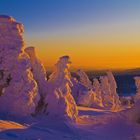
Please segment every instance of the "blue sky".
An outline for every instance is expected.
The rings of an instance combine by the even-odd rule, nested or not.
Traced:
[[[6,14],[14,16],[16,19],[24,23],[28,31],[31,31],[35,29],[38,30],[45,28],[49,30],[57,29],[57,27],[61,28],[64,26],[74,26],[86,23],[93,22],[91,23],[104,22],[106,21],[120,19],[125,17],[134,16],[134,14],[139,14],[140,10],[140,1],[138,0],[0,0],[0,8],[1,14]]]

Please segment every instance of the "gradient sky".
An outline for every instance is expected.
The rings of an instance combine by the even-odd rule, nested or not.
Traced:
[[[94,69],[102,69],[111,68],[120,69],[133,68],[140,67],[140,0],[0,0],[0,14],[6,14],[15,17],[18,21],[23,23],[25,27],[25,33],[24,35],[28,46],[36,46],[39,56],[46,66],[51,67],[61,55],[69,55],[73,63],[73,67],[77,68]]]

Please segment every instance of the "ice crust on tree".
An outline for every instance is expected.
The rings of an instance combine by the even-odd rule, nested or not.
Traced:
[[[7,113],[11,115],[20,116],[26,116],[30,115],[34,112],[39,99],[38,90],[37,84],[33,78],[33,75],[31,71],[30,60],[28,56],[24,51],[25,45],[25,43],[23,39],[23,31],[24,29],[22,24],[21,23],[17,23],[13,17],[7,16],[2,16],[1,14],[0,19],[0,107],[0,111]]]
[[[72,120],[76,120],[78,113],[77,107],[74,99],[71,93],[71,88],[69,87],[73,86],[72,82],[71,81],[71,75],[69,69],[71,63],[70,60],[69,56],[63,56],[59,58],[59,59],[55,65],[55,69],[53,73],[51,74],[49,78],[47,87],[48,91],[47,93],[48,93],[46,97],[45,101],[47,105],[47,111],[46,113],[51,116],[56,116],[61,118],[62,117],[67,118]]]

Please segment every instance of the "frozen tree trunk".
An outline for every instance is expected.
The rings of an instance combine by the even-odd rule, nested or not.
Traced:
[[[2,113],[6,113],[10,115],[19,116],[28,116],[34,113],[37,104],[39,99],[38,90],[37,84],[34,79],[31,70],[30,61],[28,56],[24,51],[25,44],[23,40],[22,33],[23,35],[23,25],[19,23],[16,22],[14,18],[7,16],[0,16],[0,96],[0,112]]]
[[[78,112],[76,104],[74,99],[71,93],[71,89],[70,87],[72,86],[71,77],[69,70],[69,67],[71,63],[68,56],[62,56],[64,57],[60,57],[60,58],[57,63],[56,63],[54,72],[50,75],[50,80],[49,78],[47,89],[48,87],[48,93],[46,97],[45,101],[47,105],[46,113],[51,116],[56,116],[62,118],[71,119],[69,120],[74,120],[76,121],[78,114]]]

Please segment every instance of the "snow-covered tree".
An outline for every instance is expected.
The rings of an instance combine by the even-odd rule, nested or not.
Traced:
[[[26,49],[25,47],[25,52],[29,55],[30,59],[31,66],[31,70],[33,74],[33,76],[35,80],[37,83],[38,87],[38,91],[40,95],[40,99],[36,108],[35,114],[42,113],[45,105],[44,101],[47,91],[47,81],[46,72],[45,68],[43,64],[38,57],[36,53],[36,51],[35,47],[27,47]]]
[[[46,113],[50,115],[51,116],[56,116],[62,118],[60,117],[68,118],[72,120],[76,120],[78,113],[77,107],[74,99],[71,93],[71,88],[69,87],[73,86],[71,81],[71,77],[69,69],[71,63],[69,59],[70,59],[69,56],[64,56],[60,57],[55,66],[55,70],[54,71],[50,76],[49,81],[48,79],[48,84],[47,89],[48,87],[48,93],[46,97],[45,101],[47,105]]]
[[[111,71],[107,71],[108,83],[109,81],[110,88],[110,92],[112,93],[110,93],[112,97],[112,104],[113,104],[111,109],[113,110],[117,110],[120,109],[121,105],[121,103],[119,99],[119,97],[117,93],[117,89],[116,91],[117,87],[116,81]]]
[[[102,96],[102,101],[103,99],[102,103],[103,101],[103,107],[104,105],[105,109],[110,109],[112,106],[112,98],[110,88],[109,82],[107,76],[101,76],[100,78],[101,86],[100,85],[101,89],[102,94],[101,92]]]
[[[23,26],[21,23],[17,23],[14,18],[7,16],[2,16],[4,15],[0,16],[0,107],[0,112],[7,113],[11,115],[20,116],[27,116],[34,112],[39,99],[38,90],[37,84],[33,78],[33,75],[31,71],[30,61],[28,55],[24,52],[25,44],[22,36],[23,34]]]
[[[46,90],[47,79],[46,72],[45,68],[43,64],[38,57],[36,53],[35,47],[27,47],[26,49],[25,47],[25,52],[29,55],[31,63],[31,70],[33,74],[33,76],[38,85],[39,92],[41,97],[45,97],[46,93],[47,88]]]
[[[102,93],[101,90],[100,83],[98,79],[96,78],[94,78],[93,81],[93,89],[96,94],[95,95],[95,99],[97,103],[98,101],[98,105],[101,107],[103,107],[103,101],[101,93]]]
[[[82,70],[80,69],[76,71],[76,74],[80,77],[80,81],[83,85],[89,89],[92,89],[92,83],[85,72]]]
[[[102,107],[102,103],[101,92],[99,93],[98,91],[97,94],[94,90],[94,85],[93,87],[92,83],[88,77],[88,76],[83,70],[79,69],[80,70],[76,71],[76,73],[79,77],[80,79],[77,85],[76,86],[76,87],[80,87],[78,89],[78,96],[76,100],[78,105],[86,106],[91,107],[95,107],[100,108]],[[74,91],[74,90],[71,91],[73,91],[73,95],[77,94]],[[75,87],[75,85],[73,86]],[[83,87],[84,85],[84,89]]]
[[[106,109],[117,110],[121,108],[121,103],[119,99],[119,97],[116,90],[117,86],[115,79],[112,73],[113,72],[108,71],[106,76],[101,76],[100,79],[101,85],[101,89],[102,95],[103,105]]]

